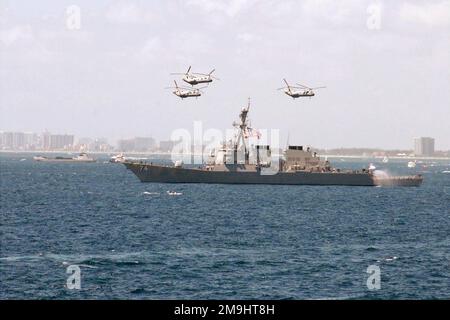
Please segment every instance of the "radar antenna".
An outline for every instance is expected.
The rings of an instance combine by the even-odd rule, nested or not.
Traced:
[[[240,117],[240,124],[239,124],[235,122],[232,125],[238,129],[237,138],[237,139],[234,146],[234,153],[235,158],[234,160],[236,164],[237,162],[237,150],[239,149],[241,142],[244,149],[245,161],[246,164],[248,164],[249,158],[249,149],[248,151],[245,139],[246,141],[246,136],[249,128],[248,119],[248,114],[250,107],[250,98],[248,98],[248,102],[247,107],[243,107],[241,110],[239,117]]]

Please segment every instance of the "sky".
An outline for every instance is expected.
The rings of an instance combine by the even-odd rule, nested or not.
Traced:
[[[279,129],[282,141],[289,137],[290,144],[312,145],[319,148],[366,147],[393,149],[412,149],[414,136],[430,136],[436,138],[436,149],[450,150],[450,0],[422,1],[310,0],[245,0],[91,1],[69,0],[48,1],[0,0],[0,130],[70,133],[80,137],[107,137],[110,141],[137,136],[152,136],[159,140],[168,139],[174,130],[182,128],[193,131],[193,121],[202,121],[203,128],[227,129],[238,116],[239,111],[251,96],[250,118],[253,127],[261,129]],[[206,73],[215,68],[215,74],[220,80],[214,81],[199,99],[180,99],[164,88],[180,78],[169,73],[183,72],[191,65],[193,71]],[[291,82],[327,87],[316,91],[316,97],[294,100],[276,89],[283,86],[283,77]]]

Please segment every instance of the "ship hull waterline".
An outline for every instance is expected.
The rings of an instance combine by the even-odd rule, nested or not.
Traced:
[[[388,185],[395,186],[399,185],[406,186],[417,186],[421,184],[422,180],[421,178],[414,179],[390,180],[389,183],[378,183],[376,178],[372,174],[365,172],[306,172],[302,171],[292,172],[279,172],[275,174],[265,175],[255,171],[211,171],[199,169],[194,169],[135,163],[125,162],[124,165],[136,175],[141,182],[170,183],[194,183],[217,184],[261,184],[284,185],[331,185],[354,186],[367,186]]]

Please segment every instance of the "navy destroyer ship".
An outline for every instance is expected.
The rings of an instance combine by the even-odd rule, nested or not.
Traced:
[[[178,161],[174,165],[169,166],[150,163],[131,161],[122,162],[130,170],[143,182],[170,183],[198,183],[221,184],[267,184],[290,185],[336,185],[359,186],[419,186],[423,180],[422,175],[402,176],[377,175],[372,169],[350,170],[343,170],[332,167],[327,159],[323,160],[308,147],[298,146],[288,146],[282,157],[272,157],[270,146],[266,145],[257,145],[250,149],[248,142],[249,132],[253,129],[249,127],[248,115],[250,104],[240,111],[240,123],[233,124],[237,130],[235,137],[229,143],[224,142],[217,152],[212,152],[207,162],[201,166],[196,168],[184,167],[183,163]],[[257,156],[255,160],[251,162],[250,151]]]

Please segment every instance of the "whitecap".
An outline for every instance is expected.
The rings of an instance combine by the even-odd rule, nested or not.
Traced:
[[[99,268],[98,267],[85,264],[77,264],[77,266],[85,268],[95,269]]]
[[[167,194],[171,196],[176,196],[181,195],[184,193],[172,191],[167,191]]]
[[[378,264],[379,263],[383,261],[390,262],[398,259],[398,257],[396,256],[390,256],[388,257],[382,258],[382,260],[377,260]]]
[[[10,262],[28,260],[36,260],[41,258],[42,256],[42,254],[38,254],[40,255],[24,255],[14,256],[0,257],[0,261],[5,261]]]

